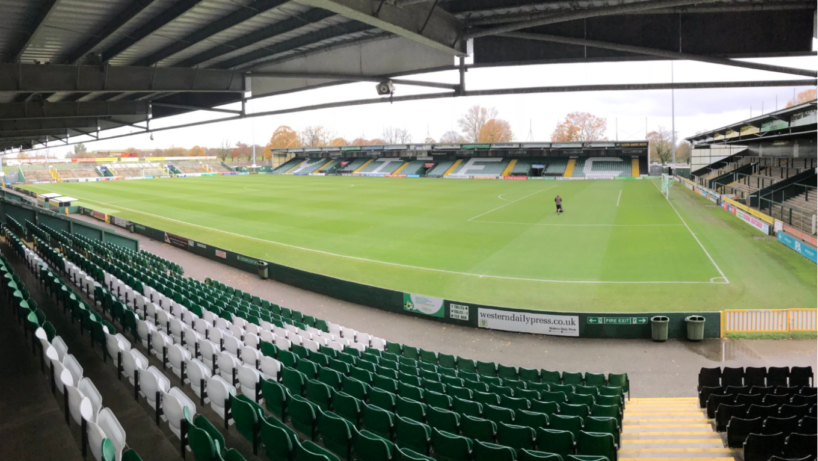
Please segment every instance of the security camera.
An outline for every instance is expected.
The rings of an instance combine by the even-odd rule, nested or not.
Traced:
[[[392,80],[387,80],[382,82],[381,82],[376,85],[376,90],[379,95],[389,95],[393,93],[395,89]]]

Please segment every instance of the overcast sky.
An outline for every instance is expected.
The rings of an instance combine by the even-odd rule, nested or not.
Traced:
[[[224,141],[266,144],[276,127],[287,124],[298,131],[309,125],[324,125],[346,139],[380,137],[385,126],[409,129],[414,142],[422,142],[428,134],[436,140],[448,129],[458,131],[457,120],[468,107],[476,104],[497,108],[500,118],[510,121],[515,141],[548,141],[557,122],[569,112],[584,111],[607,119],[607,139],[644,139],[646,126],[649,131],[671,126],[671,90],[657,91],[633,91],[537,94],[439,99],[330,109],[247,119],[155,133],[153,141],[146,135],[89,143],[88,150],[120,150],[130,147],[145,149],[201,146],[214,148]],[[611,63],[544,65],[470,70],[467,75],[467,90],[515,87],[620,83],[661,83],[671,81],[671,65],[676,82],[748,80],[787,80],[800,78],[796,76],[685,61],[655,61]],[[776,87],[770,88],[683,90],[675,92],[676,129],[681,139],[698,131],[713,129],[760,114],[784,107],[794,94],[811,87]],[[293,94],[252,100],[247,108],[251,113],[337,101],[377,97],[373,83],[355,83]],[[751,61],[811,69],[818,68],[816,57],[795,58],[756,59]],[[153,121],[153,127],[217,118],[226,114],[194,113]],[[424,80],[456,83],[458,78],[455,71],[411,77]],[[442,90],[397,86],[396,96]],[[53,146],[49,151],[50,155],[61,156],[71,148]],[[124,127],[110,133],[125,133],[136,130]]]

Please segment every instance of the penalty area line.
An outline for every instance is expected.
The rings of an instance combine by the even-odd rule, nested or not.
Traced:
[[[670,199],[665,198],[667,202],[693,237],[699,245],[715,268],[716,268],[724,282],[710,282],[713,283],[722,283],[729,284],[730,282],[724,273],[704,246],[686,222],[673,204],[668,200]],[[658,185],[653,181],[651,181],[660,193],[662,192]]]
[[[416,266],[333,253],[325,251],[244,235],[153,214],[137,210],[120,207],[124,210],[143,215],[149,216],[166,221],[174,222],[223,234],[272,244],[303,251],[346,259],[417,270],[479,278],[546,283],[571,284],[610,284],[633,285],[685,284],[697,284],[701,285],[724,284],[726,282],[702,281],[625,281],[567,280],[545,279],[479,274]],[[104,205],[104,203],[92,200],[84,201]],[[548,189],[544,189],[535,193],[542,192]]]
[[[468,219],[467,222],[470,222],[475,219],[488,214],[492,212],[496,211],[512,204],[525,199],[536,194],[546,191],[553,188],[558,186],[552,186],[532,193],[513,201],[509,201],[509,202],[505,204],[480,214]]]

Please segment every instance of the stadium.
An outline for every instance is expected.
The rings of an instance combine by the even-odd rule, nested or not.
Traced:
[[[535,2],[528,0],[158,0],[152,1],[0,0],[0,139],[3,179],[0,191],[0,297],[0,390],[0,459],[128,461],[146,460],[246,461],[528,461],[815,460],[818,443],[816,385],[818,314],[818,169],[814,2],[651,0],[596,2]],[[562,110],[565,94],[601,95],[589,102],[601,106],[615,93],[622,114],[637,114],[639,129],[577,111],[559,119],[551,138],[510,132],[518,112]],[[787,102],[742,116],[755,93],[730,93],[741,88],[793,91]],[[459,100],[478,101],[438,141],[428,133]],[[298,132],[281,124],[266,147],[255,143],[263,122],[284,117],[311,122]],[[321,119],[363,130],[356,140],[321,131]],[[424,142],[399,129],[384,116],[427,127]],[[511,108],[511,124],[480,104],[489,96]],[[203,149],[219,131],[241,141]],[[670,121],[672,128],[648,129],[648,117]],[[382,135],[367,140],[367,125],[384,125]],[[693,62],[694,77],[673,68]]]

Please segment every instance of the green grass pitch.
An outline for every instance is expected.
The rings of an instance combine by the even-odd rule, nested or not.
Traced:
[[[816,306],[816,265],[677,184],[672,190],[670,202],[663,197],[656,181],[498,181],[252,175],[244,176],[82,183],[67,183],[26,186],[37,192],[57,192],[80,198],[82,205],[234,251],[334,277],[399,290],[466,302],[544,310],[605,312],[698,311],[721,309],[766,309]],[[565,214],[557,216],[553,199],[559,193],[564,199]]]

